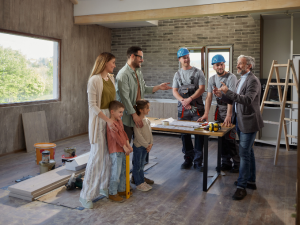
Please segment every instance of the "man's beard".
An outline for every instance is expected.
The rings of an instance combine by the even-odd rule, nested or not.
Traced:
[[[133,64],[134,68],[141,68],[141,64],[139,63],[134,62]]]
[[[245,68],[242,69],[241,68],[239,74],[243,75],[247,73],[247,70],[246,72]],[[238,68],[238,70],[239,70],[239,69]]]
[[[225,71],[224,69],[222,72],[219,72],[217,71],[218,76],[219,75],[223,75]]]

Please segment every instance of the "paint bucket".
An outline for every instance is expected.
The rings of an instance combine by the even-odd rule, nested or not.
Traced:
[[[64,157],[69,158],[74,157],[76,154],[76,147],[66,147],[64,150]]]
[[[56,162],[54,160],[50,160],[49,162],[40,161],[39,163],[40,167],[40,174],[47,172],[56,168],[55,167]]]
[[[50,152],[50,159],[53,159],[54,161],[55,154],[56,144],[52,143],[38,143],[34,144],[34,145],[36,152],[36,162],[38,166],[39,164],[39,162],[42,161],[42,152],[44,152],[46,150]]]
[[[44,162],[49,163],[50,159],[50,151],[46,150],[42,152],[42,162]]]

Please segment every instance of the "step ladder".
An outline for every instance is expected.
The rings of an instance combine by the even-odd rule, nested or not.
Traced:
[[[279,105],[281,109],[280,115],[279,122],[269,121],[264,121],[264,123],[275,124],[279,125],[277,139],[275,154],[274,159],[274,165],[277,164],[279,148],[280,148],[280,144],[282,128],[283,126],[286,146],[286,150],[289,151],[289,142],[288,138],[297,138],[297,136],[289,135],[287,132],[286,121],[294,122],[298,122],[298,117],[297,119],[285,118],[285,107],[286,103],[293,104],[298,104],[298,101],[287,101],[288,86],[295,86],[299,96],[298,86],[298,82],[294,66],[292,60],[288,60],[288,64],[278,64],[276,60],[273,60],[270,71],[265,90],[260,108],[261,114],[263,114],[264,105],[267,104]],[[270,85],[277,86],[279,98],[279,102],[267,101],[266,100]],[[285,83],[280,83],[280,79],[278,67],[287,67],[286,72]],[[276,79],[277,83],[271,83],[272,76],[274,71],[275,68]],[[289,83],[289,77],[290,71],[292,71],[293,79],[293,83]],[[284,86],[284,90],[283,95],[280,86]]]

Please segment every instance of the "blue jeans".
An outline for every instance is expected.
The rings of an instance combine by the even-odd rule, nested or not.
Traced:
[[[193,162],[194,160],[194,164],[199,165],[201,166],[203,161],[203,156],[204,136],[202,135],[194,135],[195,137],[195,148],[193,145],[191,137],[191,134],[186,134],[182,133],[181,135],[182,143],[182,151],[184,154],[184,159]],[[201,117],[196,113],[191,113],[190,110],[186,110],[183,117],[181,119],[181,112],[178,112],[178,120],[183,120],[196,121]]]
[[[257,132],[249,133],[244,133],[239,130],[237,119],[236,121],[236,127],[237,133],[239,137],[239,151],[240,159],[239,176],[237,182],[237,186],[242,188],[246,188],[247,184],[247,182],[255,183],[256,179],[256,173],[255,158],[253,149],[252,145],[253,146],[255,138]]]
[[[144,167],[145,161],[147,154],[146,148],[142,146],[138,147],[137,148],[134,144],[133,146],[133,161],[134,161],[132,173],[136,186],[140,185],[140,184],[144,183]]]
[[[126,189],[126,162],[125,153],[123,152],[117,152],[110,154],[111,162],[112,163],[111,168],[111,172],[109,184],[109,195],[116,195],[118,191],[119,192],[124,192]]]

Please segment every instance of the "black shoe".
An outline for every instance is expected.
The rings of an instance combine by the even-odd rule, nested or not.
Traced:
[[[196,164],[194,164],[194,169],[198,170],[199,172],[203,172],[204,169],[202,165]]]
[[[235,166],[237,165],[233,166],[230,170],[230,173],[239,173],[239,166]]]
[[[242,200],[247,194],[246,189],[237,188],[237,189],[233,196],[232,197],[233,200]]]
[[[220,171],[227,171],[232,169],[232,166],[224,164],[222,164],[220,169],[222,170]],[[217,171],[217,166],[216,169]]]
[[[257,187],[255,183],[254,184],[248,183],[247,184],[246,188],[254,190],[258,189],[257,188]],[[236,182],[235,180],[234,185],[237,186],[237,181]]]
[[[181,169],[190,169],[192,167],[193,163],[193,162],[189,160],[185,160],[183,164],[181,165]]]

